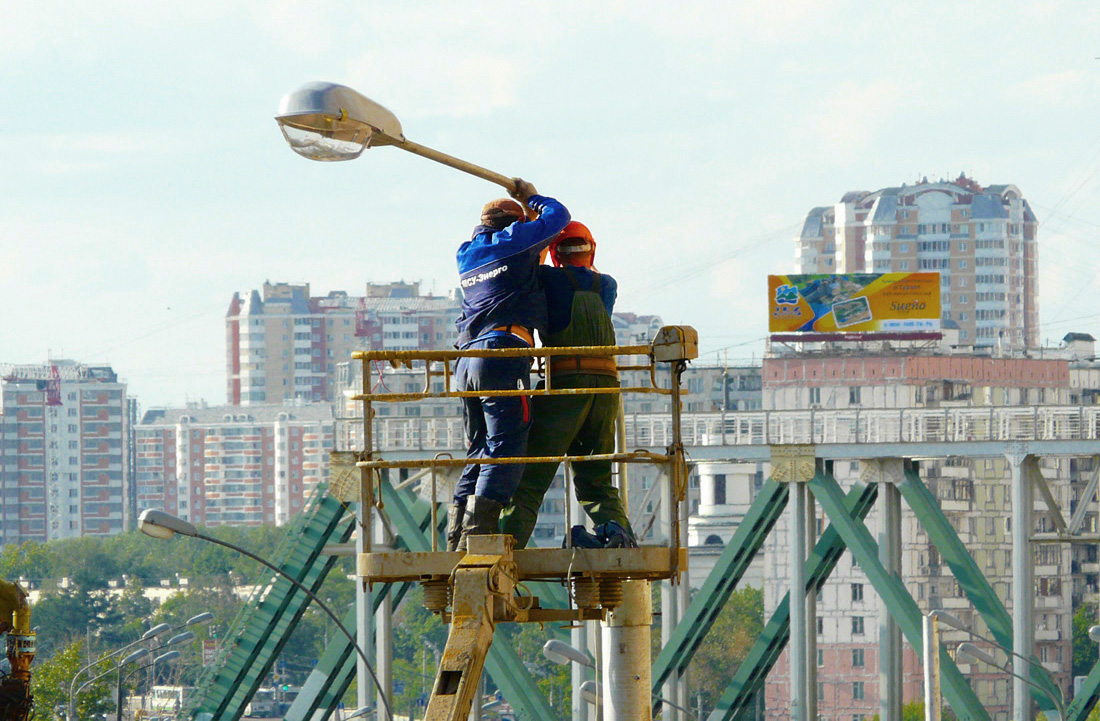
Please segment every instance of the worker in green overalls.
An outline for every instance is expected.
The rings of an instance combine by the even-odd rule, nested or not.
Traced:
[[[587,227],[573,220],[548,247],[555,267],[540,265],[540,280],[545,290],[549,320],[546,347],[612,346],[616,342],[611,315],[618,290],[614,279],[593,269],[595,242]],[[527,456],[592,455],[614,453],[616,422],[620,407],[618,394],[533,396],[533,419],[527,446]],[[633,547],[637,545],[617,489],[613,484],[611,461],[583,461],[573,465],[573,481],[577,499],[594,524],[596,532],[592,545],[611,547]],[[526,464],[519,486],[501,517],[501,532],[515,536],[517,548],[525,547],[534,529],[540,505],[556,474],[558,463]],[[551,357],[548,370],[552,388],[600,388],[620,385],[614,358],[576,356]]]

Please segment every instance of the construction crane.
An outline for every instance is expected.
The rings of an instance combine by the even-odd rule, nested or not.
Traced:
[[[27,721],[33,709],[33,696],[30,689],[31,673],[30,668],[36,652],[36,634],[30,627],[30,608],[26,594],[18,584],[0,580],[0,633],[7,632],[6,657],[10,668],[5,675],[0,675],[0,721]]]

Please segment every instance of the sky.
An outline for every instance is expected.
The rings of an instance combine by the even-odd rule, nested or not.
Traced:
[[[346,83],[395,112],[408,139],[534,184],[590,227],[598,243],[597,266],[620,282],[619,309],[697,327],[704,359],[749,362],[766,349],[766,275],[794,271],[794,239],[809,208],[836,203],[844,193],[967,174],[984,185],[1015,183],[1039,217],[1041,338],[1055,344],[1070,330],[1100,334],[1100,13],[1096,2],[865,3],[800,0],[774,2],[484,2],[360,1],[18,2],[4,0],[0,25],[0,363],[41,363],[52,357],[112,365],[144,407],[225,401],[225,313],[234,292],[259,289],[266,280],[310,284],[314,296],[338,289],[361,295],[365,282],[418,281],[442,294],[456,286],[454,251],[469,235],[483,202],[500,195],[499,187],[397,149],[378,147],[347,163],[313,163],[290,152],[272,119],[281,97],[307,81]]]

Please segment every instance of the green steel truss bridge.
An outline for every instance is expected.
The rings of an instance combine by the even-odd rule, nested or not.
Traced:
[[[1100,475],[1094,473],[1068,519],[1038,467],[1040,457],[1100,457],[1100,406],[1015,407],[711,413],[683,415],[684,442],[693,461],[771,462],[772,471],[699,592],[676,613],[663,615],[662,649],[652,669],[653,694],[684,700],[683,673],[720,612],[784,514],[788,514],[786,551],[798,603],[791,603],[790,590],[776,607],[745,661],[737,668],[710,719],[753,719],[766,678],[785,648],[791,646],[789,669],[792,718],[816,719],[813,653],[814,600],[845,552],[850,552],[881,599],[882,609],[879,632],[881,718],[893,717],[887,709],[900,709],[901,637],[921,654],[923,613],[901,579],[900,526],[902,503],[907,504],[993,639],[1007,649],[1033,649],[1035,596],[1019,591],[1034,588],[1033,545],[1040,543],[1096,543],[1100,538],[1083,532],[1087,509],[1095,506]],[[1005,457],[1011,472],[1013,615],[1009,614],[920,475],[921,459]],[[215,719],[238,719],[273,663],[308,600],[289,585],[273,579],[242,612],[215,665],[206,672],[191,710]],[[324,548],[348,540],[354,520],[352,509],[321,493],[296,521],[277,555],[281,567],[312,589],[319,588],[335,559]],[[357,673],[352,647],[337,638],[331,643],[285,718],[295,720],[328,719]],[[375,438],[388,458],[430,458],[438,452],[460,450],[462,437],[455,418],[378,419]],[[505,636],[496,636],[485,668],[521,718],[539,720],[555,716]],[[395,546],[414,551],[431,550],[430,506],[408,488],[386,489],[384,499]],[[1018,668],[1021,679],[1013,679],[1013,718],[1033,718],[1034,704],[1050,719],[1057,717],[1059,692],[1048,672],[1031,652],[1022,653],[1032,660]],[[943,697],[960,719],[989,719],[989,715],[946,650],[940,650]],[[660,447],[669,441],[670,417],[646,414],[626,417],[628,447]],[[1064,713],[1067,720],[1083,721],[1100,697],[1100,667],[1097,663]],[[373,611],[401,601],[409,584],[376,585],[368,600]],[[864,461],[862,477],[844,490],[833,475],[834,460]],[[568,604],[563,588],[548,585],[534,591],[548,608]],[[1044,504],[1054,520],[1054,532],[1033,534],[1033,512]],[[817,505],[830,522],[815,540],[805,532]],[[882,518],[882,531],[874,538],[863,522],[876,503]],[[361,621],[352,608],[344,620],[349,628]]]

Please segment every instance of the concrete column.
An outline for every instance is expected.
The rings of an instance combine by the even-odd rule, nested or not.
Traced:
[[[1033,492],[1030,473],[1036,461],[1034,457],[1020,452],[1006,455],[1011,474],[1013,574],[1012,591],[1013,649],[1017,653],[1029,658],[1034,648],[1033,610],[1034,606],[1034,569],[1030,538],[1032,526]],[[1030,687],[1023,679],[1013,676],[1012,719],[1031,719],[1032,697]],[[1013,667],[1019,676],[1027,677],[1031,670],[1024,665],[1014,663]]]
[[[790,667],[790,687],[791,721],[809,721],[806,693],[807,669],[807,638],[810,632],[816,633],[816,629],[808,629],[806,621],[806,605],[803,598],[805,583],[805,562],[806,532],[805,519],[809,490],[803,482],[793,482],[791,486],[791,501],[789,513],[790,593],[790,638],[788,646],[788,655]]]
[[[603,631],[603,671],[602,685],[605,695],[604,721],[648,721],[652,718],[650,648],[650,631],[652,615],[649,581],[625,581],[623,587],[623,604],[610,613]]]
[[[900,627],[890,614],[890,609],[880,597],[879,606],[879,663],[878,668],[880,703],[880,718],[886,721],[901,719],[902,707],[902,643]],[[889,573],[901,579],[901,498],[899,490],[893,482],[879,481],[878,505],[881,513],[879,539],[879,559]]]

